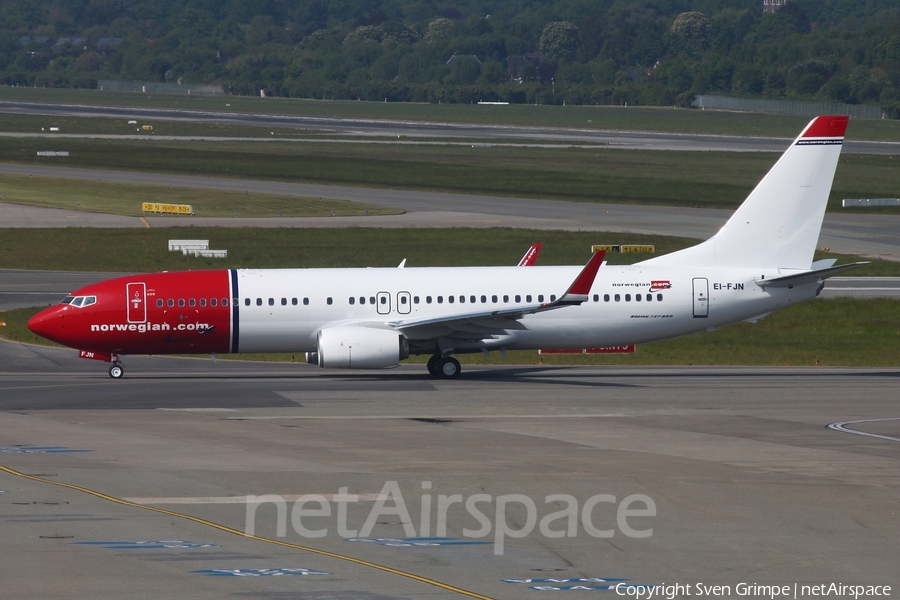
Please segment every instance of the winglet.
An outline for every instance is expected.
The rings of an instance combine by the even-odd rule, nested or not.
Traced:
[[[542,247],[542,243],[534,243],[528,250],[525,254],[520,260],[517,266],[534,266],[536,263],[539,254]]]
[[[552,303],[553,306],[566,305],[579,305],[587,300],[594,281],[605,256],[606,250],[598,250],[592,257],[572,284],[564,295],[558,300]]]

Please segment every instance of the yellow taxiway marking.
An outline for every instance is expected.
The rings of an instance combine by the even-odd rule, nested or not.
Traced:
[[[119,498],[73,484],[45,479],[41,477],[25,474],[0,464],[0,471],[21,478],[74,490],[121,505],[150,511],[186,520],[241,537],[337,559],[378,570],[433,586],[468,597],[483,600],[495,600],[490,597],[432,579],[364,560],[341,554],[264,537],[248,534],[239,530],[197,517]]]
[[[144,216],[140,217],[141,221],[142,221],[146,228],[151,228],[151,226],[150,224],[146,219]]]

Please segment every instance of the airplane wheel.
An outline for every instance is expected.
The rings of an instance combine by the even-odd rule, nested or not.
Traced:
[[[459,361],[452,357],[447,356],[438,360],[436,365],[438,374],[441,378],[450,379],[456,378],[460,375],[461,367]]]
[[[437,363],[442,358],[438,355],[434,355],[430,357],[427,363],[427,368],[430,375],[434,376],[438,376]]]
[[[109,375],[111,378],[118,379],[123,377],[124,373],[124,370],[121,365],[115,364],[109,368]]]

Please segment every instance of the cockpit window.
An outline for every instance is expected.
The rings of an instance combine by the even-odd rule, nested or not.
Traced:
[[[84,307],[89,306],[97,302],[96,296],[78,296],[74,297],[70,296],[64,299],[62,303],[64,304],[68,304],[75,307]]]

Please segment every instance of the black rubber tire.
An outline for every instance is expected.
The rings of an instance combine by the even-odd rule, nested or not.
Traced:
[[[436,366],[439,377],[445,379],[454,379],[460,376],[461,370],[461,366],[458,360],[450,356],[439,359]]]
[[[430,375],[434,376],[438,376],[437,363],[442,358],[438,355],[432,355],[429,359],[427,363],[427,368]]]
[[[109,369],[109,375],[111,378],[118,379],[122,378],[124,374],[124,370],[122,366],[117,364],[113,364]]]

